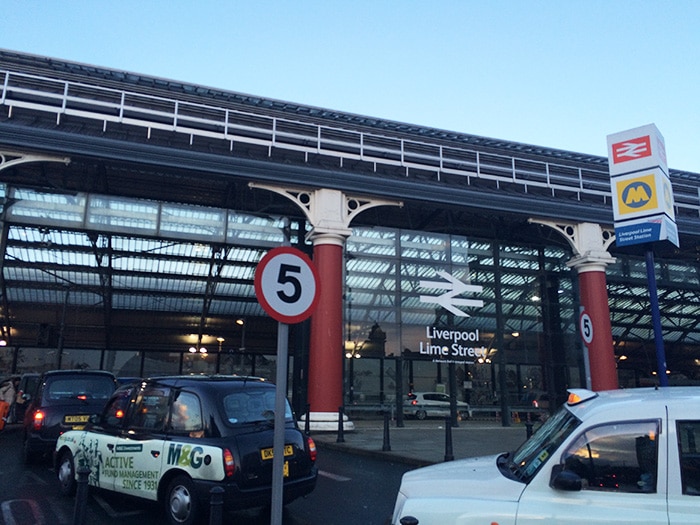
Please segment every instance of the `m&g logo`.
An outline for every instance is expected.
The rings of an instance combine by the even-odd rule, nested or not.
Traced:
[[[171,465],[178,465],[184,467],[190,467],[196,469],[200,468],[202,464],[209,465],[211,458],[209,455],[204,455],[204,450],[198,446],[193,447],[189,445],[177,444],[171,443],[168,451],[166,464]]]

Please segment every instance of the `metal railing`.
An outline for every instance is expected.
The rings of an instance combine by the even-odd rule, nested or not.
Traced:
[[[229,141],[231,150],[237,142],[267,147],[269,155],[276,148],[339,158],[339,166],[350,160],[372,163],[375,172],[380,165],[402,168],[406,177],[412,177],[414,169],[438,182],[457,177],[461,184],[471,185],[487,180],[498,189],[527,193],[535,191],[556,197],[560,195],[588,201],[597,200],[603,205],[610,205],[611,194],[608,170],[595,165],[583,168],[576,165],[524,158],[506,154],[486,153],[475,149],[428,140],[413,140],[391,135],[306,122],[208,104],[203,104],[71,81],[60,80],[29,74],[0,70],[0,105],[7,106],[10,117],[15,107],[55,114],[57,126],[65,115],[100,121],[105,132],[111,122],[144,128],[148,139],[154,129],[187,134],[191,144],[197,136]],[[700,191],[697,180],[672,176],[676,214],[700,217]]]

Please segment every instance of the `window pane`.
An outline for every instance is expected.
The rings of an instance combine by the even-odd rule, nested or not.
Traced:
[[[696,496],[700,495],[700,451],[698,447],[700,446],[700,421],[679,421],[677,424],[677,431],[680,459],[681,477],[683,494]]]
[[[659,425],[657,421],[624,424],[606,425],[590,429],[579,437],[564,455],[563,460],[566,469],[573,471],[584,479],[584,488],[591,490],[600,490],[630,492],[656,492],[658,433]]]

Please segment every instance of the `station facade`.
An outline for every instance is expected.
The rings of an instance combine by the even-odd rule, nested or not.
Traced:
[[[171,373],[239,373],[275,377],[277,325],[260,308],[252,285],[256,265],[270,248],[288,243],[309,254],[318,266],[323,297],[311,320],[291,327],[288,389],[296,410],[332,419],[334,411],[390,406],[410,391],[447,391],[485,412],[558,404],[569,387],[615,388],[658,384],[644,255],[640,249],[615,247],[607,159],[598,157],[395,122],[9,51],[0,51],[0,185],[3,199],[2,222],[2,375],[58,368],[103,368],[125,377]],[[654,247],[669,383],[694,385],[700,378],[699,174],[671,170],[681,247]],[[579,325],[583,311],[593,316],[595,340],[584,341]]]

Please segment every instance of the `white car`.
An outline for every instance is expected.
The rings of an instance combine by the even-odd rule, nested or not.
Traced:
[[[404,415],[423,420],[427,417],[446,417],[450,415],[450,399],[449,395],[439,392],[410,392],[404,402]],[[456,404],[457,412],[462,419],[466,419],[471,418],[472,412],[468,403],[457,401]]]
[[[700,387],[666,387],[597,392],[580,389],[570,391],[569,401],[552,416],[515,452],[448,462],[408,472],[403,476],[392,519],[392,525],[481,525],[486,524],[509,525],[669,524],[700,524]]]

